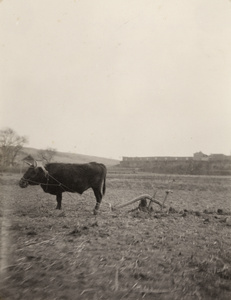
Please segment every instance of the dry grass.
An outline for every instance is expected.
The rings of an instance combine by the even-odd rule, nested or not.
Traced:
[[[107,193],[97,217],[92,212],[95,202],[93,192],[88,191],[81,196],[74,194],[70,197],[64,193],[63,211],[55,210],[55,200],[53,196],[44,193],[40,187],[18,188],[16,176],[1,176],[0,181],[1,186],[0,195],[3,202],[0,216],[2,221],[7,216],[10,220],[7,263],[0,292],[0,299],[106,299],[231,299],[231,257],[230,253],[231,239],[229,221],[231,210],[230,203],[231,187],[229,177],[201,177],[134,174],[135,175],[109,175],[107,181]],[[138,203],[120,210],[110,211],[109,204],[115,206],[126,202],[142,194],[153,194],[153,185],[158,189],[157,198],[163,199],[166,189],[171,188],[172,192],[167,201],[167,208],[162,212],[158,206],[154,206],[154,212],[131,211]]]

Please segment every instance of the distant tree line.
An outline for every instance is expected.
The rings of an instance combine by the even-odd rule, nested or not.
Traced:
[[[5,128],[7,129],[0,130],[0,162],[2,167],[14,166],[16,158],[18,154],[22,149],[25,144],[28,143],[28,139],[24,136],[21,136],[17,134],[14,130],[10,128]]]
[[[16,133],[13,129],[9,128],[5,128],[5,129],[0,130],[0,164],[1,170],[3,170],[9,167],[13,167],[17,165],[18,164],[17,157],[22,150],[24,146],[24,145],[28,143],[28,138],[25,136],[21,136]],[[44,150],[38,150],[36,158],[37,159],[41,161],[45,164],[51,162],[57,152],[54,148],[48,148]]]

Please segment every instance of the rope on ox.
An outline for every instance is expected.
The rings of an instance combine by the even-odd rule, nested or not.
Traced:
[[[34,168],[41,167],[44,173],[46,178],[47,178],[47,182],[45,183],[37,182],[30,179],[25,179],[24,177],[22,178],[26,181],[29,181],[36,184],[40,185],[44,185],[48,187],[49,186],[58,186],[62,188],[64,192],[68,192],[67,193],[69,196],[70,197],[75,200],[75,199],[70,193],[70,192],[75,193],[75,191],[74,191],[62,183],[60,182],[55,178],[47,171],[43,165],[38,165],[38,162],[36,161],[32,164],[28,162],[26,162],[29,166],[33,166]],[[49,177],[56,181],[58,183],[56,184],[47,183],[49,182]],[[70,191],[67,191],[65,189],[66,188]]]
[[[65,193],[66,191],[70,198],[71,197],[74,201],[75,199],[70,193],[70,192],[75,193],[75,191],[74,191],[65,185],[60,182],[55,178],[51,175],[50,175],[48,171],[47,172],[48,176],[49,176],[59,184],[56,186],[60,186],[64,191]],[[68,189],[70,190],[68,191],[67,192],[64,188],[64,187]]]

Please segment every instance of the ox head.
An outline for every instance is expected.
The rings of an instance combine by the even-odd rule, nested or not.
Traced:
[[[29,166],[29,168],[28,169],[20,180],[19,182],[19,186],[22,188],[26,188],[29,185],[38,185],[45,182],[47,180],[48,174],[47,170],[45,169],[43,165],[37,163],[39,162],[35,161],[34,162],[33,164],[26,162]]]

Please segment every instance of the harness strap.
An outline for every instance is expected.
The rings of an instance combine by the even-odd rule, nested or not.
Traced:
[[[66,188],[72,192],[74,193],[76,191],[74,191],[65,185],[60,182],[55,178],[51,175],[50,175],[48,171],[46,169],[46,172],[44,172],[47,179],[47,182],[45,183],[43,183],[31,180],[32,179],[26,179],[23,177],[21,178],[25,181],[26,181],[40,185],[46,185],[47,187],[50,186],[58,186],[62,188],[63,188],[64,191],[66,190],[64,188]],[[56,184],[52,184],[48,183],[49,179],[49,177],[50,177],[58,183]]]
[[[26,181],[40,185],[56,186],[60,186],[63,184],[59,183],[61,184],[48,184],[48,180],[47,183],[43,183],[31,180],[32,179],[26,179],[23,177],[21,178],[25,181]]]
[[[67,193],[69,196],[70,197],[75,200],[75,199],[69,192],[64,190],[64,186],[65,187],[72,192],[74,193],[76,192],[72,190],[65,185],[60,182],[55,178],[51,175],[50,175],[48,171],[44,168],[46,171],[46,172],[43,170],[47,179],[47,183],[42,183],[34,181],[30,179],[26,179],[23,177],[21,178],[25,181],[29,181],[33,183],[37,184],[41,186],[42,185],[47,185],[47,189],[49,185],[50,186],[58,186],[62,187],[65,192],[67,192]],[[49,177],[50,177],[58,183],[59,184],[52,184],[48,183],[49,179]]]

